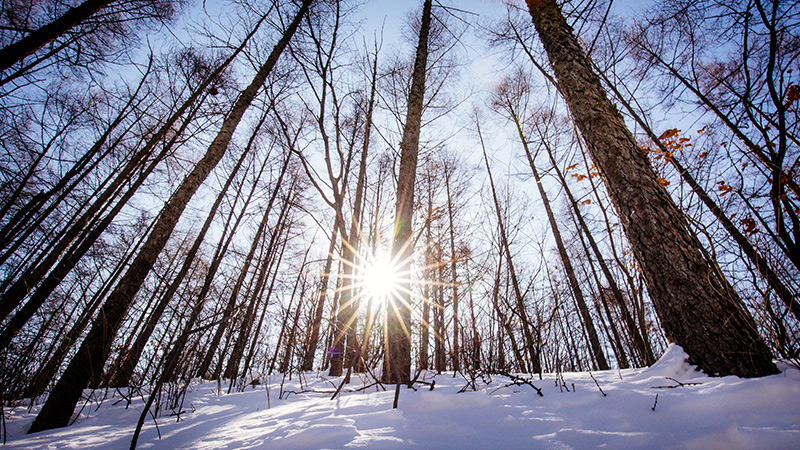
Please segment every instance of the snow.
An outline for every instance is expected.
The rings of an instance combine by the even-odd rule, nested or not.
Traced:
[[[425,385],[416,385],[417,391],[401,387],[398,409],[392,409],[394,386],[387,386],[386,392],[374,387],[355,392],[373,380],[356,377],[333,402],[330,397],[340,379],[327,379],[317,373],[305,373],[302,385],[296,377],[283,383],[284,399],[279,399],[281,378],[273,376],[269,384],[269,400],[265,385],[250,386],[243,392],[218,394],[216,382],[193,384],[188,392],[180,422],[166,413],[157,419],[161,440],[152,419],[146,422],[136,448],[170,449],[443,448],[536,448],[557,449],[590,448],[651,448],[800,449],[800,369],[781,363],[781,374],[758,379],[710,378],[688,364],[682,348],[672,345],[658,362],[649,368],[615,371],[551,374],[530,381],[543,391],[541,397],[528,385],[510,385],[510,378],[493,374],[488,385],[478,377],[475,391],[458,392],[468,383],[461,374],[425,372],[419,378],[436,384],[432,391]],[[90,400],[73,426],[29,435],[25,434],[40,406],[7,408],[8,449],[51,449],[128,448],[144,400],[136,397],[127,409],[119,393],[108,390],[103,401]],[[304,389],[316,391],[290,394]]]

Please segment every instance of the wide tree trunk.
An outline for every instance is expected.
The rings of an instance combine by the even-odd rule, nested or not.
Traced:
[[[180,186],[164,207],[147,241],[114,291],[110,294],[83,343],[63,374],[30,429],[29,433],[66,426],[81,395],[93,374],[101,371],[111,349],[112,343],[128,309],[161,250],[162,250],[185,208],[201,184],[217,164],[225,153],[236,128],[261,87],[308,10],[312,0],[304,0],[294,19],[246,89],[239,96],[204,156],[184,179]]]
[[[753,377],[778,373],[769,351],[759,335],[753,319],[730,284],[703,257],[698,240],[688,227],[681,212],[658,181],[644,153],[640,150],[617,109],[608,99],[590,62],[554,0],[527,0],[529,11],[549,59],[563,96],[602,176],[636,258],[640,265],[652,300],[668,339],[682,346],[689,356],[689,361],[710,375]]]

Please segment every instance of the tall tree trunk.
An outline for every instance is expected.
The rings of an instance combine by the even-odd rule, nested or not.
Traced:
[[[716,272],[702,256],[698,239],[690,231],[681,212],[658,181],[645,155],[639,148],[616,108],[607,98],[598,77],[554,0],[526,0],[533,22],[549,58],[562,94],[605,182],[635,256],[641,267],[649,292],[668,338],[683,347],[691,362],[710,375],[753,377],[777,373],[768,348],[759,336],[755,322],[730,284]]]
[[[530,151],[527,139],[516,110],[510,105],[507,110],[515,126],[537,186],[551,229],[561,261],[568,279],[570,288],[579,310],[587,333],[588,343],[591,348],[595,362],[600,370],[608,370],[608,365],[592,318],[576,276],[575,272],[565,246],[547,194],[543,186],[541,178],[535,164],[534,158]]]
[[[413,251],[412,232],[414,205],[414,190],[422,114],[428,52],[428,40],[431,18],[431,0],[425,0],[423,9],[406,116],[400,148],[401,153],[397,187],[396,214],[392,247],[393,259],[400,264],[400,273],[410,276]],[[385,361],[384,382],[389,383],[404,383],[410,381],[411,371],[411,333],[412,283],[403,281],[400,288],[401,294],[399,299],[390,299],[387,306],[389,314],[387,318],[388,344]]]
[[[320,279],[319,292],[315,309],[314,317],[311,328],[311,333],[309,339],[309,345],[303,360],[302,371],[308,371],[313,370],[313,364],[319,341],[325,302],[332,266],[333,258],[338,238],[338,227],[334,224],[329,246],[328,252]]]
[[[445,188],[447,199],[447,206],[449,225],[450,262],[452,298],[453,318],[453,371],[460,371],[459,312],[458,308],[459,304],[458,289],[456,255],[455,243],[454,216],[450,185],[450,180],[452,173],[449,167],[445,167]]]
[[[308,254],[311,247],[306,251],[299,271],[298,272],[298,280],[295,285],[295,289],[290,300],[290,308],[295,295],[297,284],[301,282],[300,293],[298,297],[294,318],[288,335],[283,358],[279,367],[279,372],[286,373],[291,370],[291,356],[298,340],[295,336],[299,320],[303,305],[303,300],[305,296],[307,279],[303,276]]]
[[[521,368],[525,367],[524,357],[517,344],[515,335],[508,319],[500,307],[499,297],[500,295],[500,284],[504,254],[504,246],[498,238],[498,264],[492,295],[492,306],[498,317],[499,324],[499,328],[504,330],[510,341],[513,354],[517,365]],[[506,368],[504,343],[501,338],[498,342],[499,364],[500,368],[504,370]],[[499,330],[498,334],[502,337],[502,334]]]
[[[217,135],[204,156],[187,176],[165,206],[149,238],[114,291],[110,294],[85,340],[67,368],[32,425],[29,433],[66,426],[83,390],[94,373],[100,372],[109,354],[113,341],[125,315],[135,296],[158,255],[163,248],[186,206],[194,194],[225,153],[236,128],[297,28],[313,0],[304,0],[303,4],[266,61],[260,68],[249,86],[240,94]]]
[[[183,265],[164,293],[143,330],[139,333],[134,344],[111,379],[110,386],[115,387],[127,386],[147,342],[166,308],[188,273],[211,225],[216,215],[217,210],[225,197],[229,188],[250,151],[253,143],[263,122],[266,117],[265,113],[252,135],[246,147],[225,182],[210,209],[202,226],[191,247],[185,255]]]

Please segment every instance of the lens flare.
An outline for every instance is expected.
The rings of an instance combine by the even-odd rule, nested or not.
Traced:
[[[366,299],[374,304],[381,304],[393,296],[396,296],[400,287],[401,275],[398,268],[387,254],[372,255],[363,263],[359,278],[364,290],[363,294]]]

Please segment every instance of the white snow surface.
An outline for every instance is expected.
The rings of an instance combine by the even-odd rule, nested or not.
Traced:
[[[392,409],[394,386],[356,390],[372,383],[371,378],[355,376],[333,402],[330,395],[341,380],[313,373],[283,381],[284,398],[280,400],[281,376],[269,378],[269,405],[266,385],[248,386],[244,392],[220,393],[215,382],[192,383],[185,399],[180,422],[168,411],[156,419],[161,438],[151,417],[145,422],[137,449],[322,449],[337,448],[504,449],[508,448],[575,449],[593,448],[792,449],[800,449],[800,369],[779,362],[780,374],[758,379],[710,378],[688,364],[683,350],[673,344],[656,364],[649,368],[560,374],[564,383],[557,383],[557,374],[545,374],[540,381],[537,375],[531,382],[543,391],[541,398],[530,385],[510,385],[509,377],[493,375],[489,384],[478,378],[476,389],[458,393],[468,383],[461,374],[424,372],[419,379],[436,384],[433,390],[418,384],[415,391],[404,386],[400,389],[398,409]],[[84,408],[76,422],[69,427],[25,435],[41,405],[6,408],[7,449],[127,449],[144,402],[140,395],[128,407],[118,391],[98,392]]]

